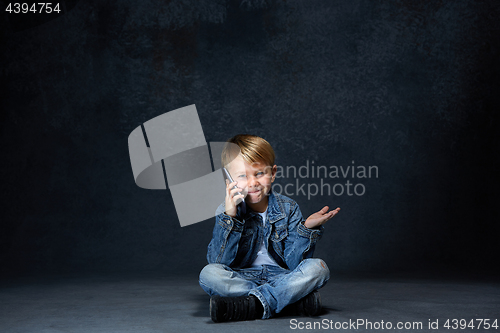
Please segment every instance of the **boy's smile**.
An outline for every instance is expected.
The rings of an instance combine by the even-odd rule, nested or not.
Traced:
[[[272,182],[274,181],[277,168],[276,164],[272,167],[261,163],[254,163],[250,164],[243,160],[242,156],[238,155],[234,160],[229,163],[228,169],[234,181],[238,182],[237,186],[243,190],[242,193],[245,197],[245,201],[255,212],[265,212],[268,204],[268,195],[271,189]]]

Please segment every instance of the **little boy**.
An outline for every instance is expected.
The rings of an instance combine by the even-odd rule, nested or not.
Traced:
[[[209,264],[201,271],[199,281],[201,287],[211,296],[210,305],[211,318],[215,322],[242,320],[267,319],[282,311],[287,305],[295,310],[297,314],[313,316],[320,314],[321,304],[319,294],[316,290],[325,285],[329,278],[329,269],[322,259],[312,259],[315,245],[323,233],[323,224],[339,212],[340,208],[328,212],[328,205],[304,220],[296,202],[288,197],[272,192],[271,186],[275,179],[277,167],[274,163],[275,155],[271,145],[265,140],[259,137],[250,135],[238,135],[227,141],[240,147],[236,153],[227,144],[222,153],[222,165],[227,168],[234,182],[227,182],[225,202],[216,210],[216,221],[207,256]],[[246,205],[245,209],[238,209],[238,205],[243,199]]]

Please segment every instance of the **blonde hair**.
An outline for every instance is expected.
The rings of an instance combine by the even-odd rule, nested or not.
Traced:
[[[256,163],[261,163],[270,166],[274,166],[275,158],[275,153],[269,142],[262,138],[254,135],[244,134],[239,134],[229,139],[222,152],[221,157],[222,166],[225,166],[235,158],[237,157],[238,152],[236,146],[238,147],[245,162],[249,164]]]

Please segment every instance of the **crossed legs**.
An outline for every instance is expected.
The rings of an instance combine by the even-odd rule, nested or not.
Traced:
[[[253,295],[259,299],[264,309],[263,319],[269,318],[280,312],[284,307],[301,299],[310,293],[324,286],[328,280],[330,275],[329,270],[325,262],[320,259],[305,259],[293,270],[288,270],[275,266],[269,266],[265,265],[260,268],[232,269],[226,265],[220,264],[210,264],[204,267],[200,274],[199,282],[201,287],[211,296],[218,295],[224,297],[229,297]]]

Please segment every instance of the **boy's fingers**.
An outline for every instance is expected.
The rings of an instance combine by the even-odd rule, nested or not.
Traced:
[[[331,219],[335,214],[334,214],[331,212],[327,214],[325,220],[324,218],[324,222],[325,222]]]
[[[340,208],[336,208],[338,209],[333,210],[328,213],[329,217],[329,219],[336,215],[337,215],[340,210]]]
[[[321,223],[323,224],[324,223],[334,217],[340,210],[340,208],[338,208],[336,209],[331,211],[324,215],[324,218]]]
[[[235,182],[227,184],[226,191],[227,195],[231,195],[231,191],[233,190],[233,187],[237,185],[237,182]]]
[[[323,207],[320,211],[321,214],[326,214],[324,213],[328,212],[329,207],[328,206],[324,206],[326,207]]]
[[[330,213],[333,214],[332,216],[337,214],[340,210],[340,209],[338,206],[337,208],[329,212],[330,215]]]
[[[237,182],[233,182],[229,183],[229,180],[226,179],[226,188],[231,188],[237,185]]]
[[[232,198],[237,198],[235,197],[243,196],[244,198],[243,194],[239,193],[238,195],[239,190],[238,192],[236,188],[235,190],[232,190],[231,195]]]
[[[229,191],[230,195],[233,196],[238,192],[240,192],[243,190],[239,188],[235,188],[230,190]]]

